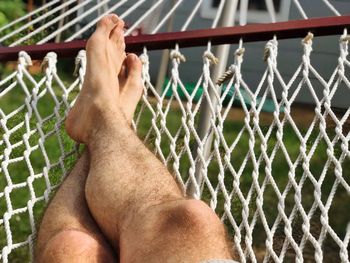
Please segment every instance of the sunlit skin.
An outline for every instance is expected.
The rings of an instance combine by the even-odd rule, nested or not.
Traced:
[[[225,228],[213,211],[202,201],[186,199],[173,178],[166,168],[141,142],[129,126],[143,89],[141,77],[142,64],[137,56],[133,54],[126,55],[123,32],[124,22],[115,15],[108,15],[99,22],[96,30],[87,43],[87,68],[83,88],[74,106],[68,115],[65,125],[68,135],[74,140],[85,144],[87,149],[82,156],[51,202],[44,216],[38,235],[36,258],[38,262],[198,262],[213,259],[231,259],[232,245],[227,241]]]

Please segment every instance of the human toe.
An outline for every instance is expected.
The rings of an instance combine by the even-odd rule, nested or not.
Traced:
[[[123,26],[124,22],[123,21],[120,25],[118,22],[118,25],[114,27],[110,34],[110,39],[117,44],[118,47],[124,50],[125,50],[124,32],[122,24]]]
[[[120,87],[120,91],[122,91],[126,82],[127,78],[127,73],[125,59],[121,67],[118,77]]]
[[[136,54],[132,54],[132,53],[127,55],[125,62],[127,70],[128,78],[141,78],[142,63],[141,62],[139,58]]]
[[[117,15],[113,14],[109,14],[100,19],[97,25],[96,32],[99,32],[109,35],[112,30],[120,23],[124,23],[122,21]]]

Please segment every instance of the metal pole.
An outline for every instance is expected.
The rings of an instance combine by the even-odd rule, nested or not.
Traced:
[[[200,111],[199,122],[197,130],[199,136],[202,141],[206,135],[209,131],[210,127],[210,120],[213,116],[209,106],[209,101],[203,97],[203,100]],[[224,73],[226,69],[227,63],[229,57],[230,45],[221,45],[215,48],[215,54],[219,59],[219,63],[213,68],[212,75],[212,79],[217,80]],[[222,15],[220,26],[225,27],[233,26],[235,21],[235,13],[237,5],[237,0],[227,0],[225,4],[223,16]],[[204,145],[203,154],[205,159],[207,160],[210,154],[212,144],[213,140],[213,131],[208,136],[208,137]],[[196,163],[195,172],[195,176],[197,184],[201,185],[203,177],[201,170],[204,165],[200,161]],[[187,195],[194,197],[199,198],[199,193],[197,193],[193,183],[190,184],[187,190]],[[213,90],[209,89],[208,92],[210,97],[210,101],[214,108],[215,108],[218,102],[214,94]],[[198,155],[196,146],[193,154],[194,160]],[[217,86],[218,90],[220,88]]]

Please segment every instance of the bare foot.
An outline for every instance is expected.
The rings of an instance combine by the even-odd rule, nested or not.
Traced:
[[[87,68],[83,87],[74,106],[69,113],[66,120],[65,125],[68,135],[73,139],[79,142],[88,143],[89,137],[103,127],[114,116],[120,112],[118,103],[120,100],[118,75],[121,70],[123,62],[126,56],[125,51],[124,33],[123,32],[124,22],[113,14],[104,17],[99,22],[96,30],[87,42],[86,51],[87,49]]]

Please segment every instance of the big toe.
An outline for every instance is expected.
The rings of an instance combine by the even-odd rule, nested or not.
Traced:
[[[109,14],[100,19],[97,25],[96,32],[100,32],[108,36],[113,29],[115,27],[120,23],[122,23],[122,21],[117,15],[113,14]]]

